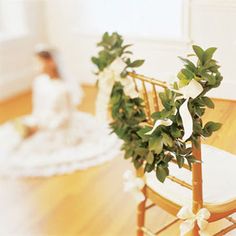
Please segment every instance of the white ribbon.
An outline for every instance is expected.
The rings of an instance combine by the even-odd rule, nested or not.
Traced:
[[[189,98],[187,98],[184,103],[183,103],[179,109],[179,113],[181,117],[183,125],[184,131],[183,141],[185,141],[192,135],[193,129],[193,122],[191,114],[189,111],[188,106]]]
[[[179,112],[182,120],[184,131],[183,141],[185,141],[192,135],[193,129],[193,120],[190,112],[188,108],[188,102],[190,98],[194,99],[198,96],[203,92],[203,88],[201,84],[195,80],[193,78],[188,85],[183,87],[180,90],[179,88],[179,93],[183,95],[183,96],[178,97],[177,99],[180,99],[185,98],[186,100],[181,106],[179,109]]]
[[[137,203],[139,203],[145,200],[145,197],[142,191],[141,191],[145,184],[143,180],[143,179],[136,177],[131,170],[126,170],[123,175],[124,181],[124,192],[130,192],[132,193],[134,198]]]
[[[182,99],[186,99],[186,100],[181,106],[179,109],[179,112],[182,120],[184,131],[183,141],[185,141],[192,135],[193,129],[193,120],[188,108],[188,103],[190,98],[195,98],[201,94],[203,90],[203,88],[200,83],[193,79],[192,79],[188,85],[183,87],[178,90],[175,90],[169,86],[168,85],[169,89],[180,94],[182,94],[182,96],[177,97],[176,100]],[[173,122],[169,119],[161,119],[156,121],[151,131],[147,132],[146,135],[151,135],[156,129],[158,127],[161,125],[168,126],[172,125]],[[176,115],[177,111],[176,109],[175,113]]]
[[[166,126],[168,126],[172,125],[173,122],[169,119],[160,119],[162,120],[157,120],[154,125],[152,129],[153,130],[151,130],[144,134],[147,135],[151,135],[156,129],[158,127],[161,125]]]
[[[110,64],[110,65],[101,72],[99,73],[98,78],[98,93],[96,103],[96,115],[100,120],[105,121],[107,120],[107,114],[109,101],[113,86],[115,82],[120,82],[124,87],[124,93],[132,98],[137,97],[138,95],[137,91],[135,90],[135,86],[131,78],[125,77],[127,78],[121,78],[120,73],[125,69],[126,65],[120,57],[116,59]]]
[[[118,78],[120,79],[118,81],[123,85],[124,89],[124,93],[128,96],[132,98],[138,97],[139,95],[135,88],[135,86],[133,80],[131,78],[125,77],[127,78]]]
[[[181,208],[177,215],[178,218],[185,221],[180,225],[180,235],[183,236],[192,230],[193,230],[196,221],[200,230],[199,231],[200,236],[210,236],[209,233],[208,234],[206,230],[208,223],[208,221],[207,221],[210,217],[210,212],[205,208],[200,209],[197,214],[194,214],[191,209],[192,208],[188,207],[185,206]]]

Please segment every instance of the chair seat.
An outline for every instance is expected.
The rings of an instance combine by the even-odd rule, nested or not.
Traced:
[[[203,174],[203,193],[204,203],[211,204],[223,204],[227,202],[232,201],[236,199],[236,156],[223,150],[207,145],[202,145],[202,158],[203,162],[202,166]],[[163,183],[159,182],[156,178],[155,173],[147,173],[146,176],[146,182],[147,186],[165,198],[181,206],[185,206],[191,204],[192,198],[192,191],[168,179]],[[177,165],[170,163],[170,175],[174,176],[190,184],[192,181],[191,172],[183,168],[179,169]]]

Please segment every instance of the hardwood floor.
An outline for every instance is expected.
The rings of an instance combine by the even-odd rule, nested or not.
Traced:
[[[0,178],[0,235],[3,236],[118,236],[130,236],[135,235],[135,204],[132,198],[129,194],[123,193],[123,185],[122,174],[131,165],[121,157],[117,157],[116,159],[103,165],[99,166],[83,171],[79,171],[73,174],[46,178],[26,178],[20,179]],[[216,134],[205,142],[224,149],[236,154],[236,147],[235,143],[236,131],[236,102],[232,101],[215,100],[216,106],[216,110],[209,110],[205,117],[206,120],[210,119],[224,123],[222,129]],[[17,116],[31,112],[31,94],[28,92],[0,104],[0,123]],[[149,224],[151,228],[157,228],[174,218],[160,209],[156,208],[150,212],[149,219]],[[96,88],[85,86],[85,97],[80,109],[84,111],[94,113],[94,104],[96,92]],[[177,225],[176,225],[163,235],[174,236],[179,235]]]

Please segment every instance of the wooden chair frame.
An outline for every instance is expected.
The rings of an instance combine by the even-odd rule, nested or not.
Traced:
[[[179,179],[174,176],[168,176],[169,179],[178,184],[191,190],[192,190],[192,210],[195,215],[201,208],[205,207],[210,211],[211,215],[209,222],[213,222],[224,218],[231,222],[232,224],[214,235],[215,236],[222,236],[236,228],[236,220],[235,220],[228,216],[235,212],[236,212],[236,198],[231,201],[219,205],[207,203],[204,203],[203,199],[202,180],[201,148],[197,149],[194,145],[191,146],[193,147],[192,151],[198,162],[194,163],[192,167],[192,185],[190,185],[184,181]],[[148,229],[144,227],[145,223],[145,212],[153,206],[157,205],[171,214],[176,216],[178,212],[182,206],[179,205],[167,199],[155,192],[148,186],[146,184],[142,190],[145,196],[145,200],[138,205],[137,210],[137,236],[142,236],[145,234],[151,236],[158,235],[178,221],[180,219],[177,219],[157,232],[153,233]],[[154,111],[159,111],[158,95],[156,87],[167,88],[167,83],[151,78],[131,72],[127,74],[133,79],[137,91],[142,93],[142,96],[144,100],[146,114],[148,123],[152,125],[151,112],[151,107],[149,99],[149,93],[151,96],[153,103]],[[143,168],[137,169],[137,176],[145,179]],[[196,223],[192,233],[193,236],[199,236],[198,230],[199,231],[197,224]],[[151,93],[147,91],[146,84],[150,84],[152,89]],[[147,199],[151,200],[152,204],[146,207],[146,204]],[[142,91],[138,87],[138,81],[140,81],[142,86]],[[200,137],[198,141],[200,148],[201,146],[201,142]],[[191,171],[187,165],[182,166]],[[173,163],[177,164],[176,162]]]

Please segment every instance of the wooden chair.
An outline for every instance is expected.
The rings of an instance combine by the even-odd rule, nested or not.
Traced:
[[[236,228],[236,220],[229,216],[236,212],[236,186],[233,182],[236,182],[236,171],[233,170],[229,173],[227,169],[226,175],[229,174],[228,181],[225,185],[230,185],[229,188],[235,185],[235,190],[231,190],[229,200],[226,195],[223,200],[215,203],[206,201],[203,200],[203,193],[206,194],[203,190],[203,184],[202,179],[203,175],[202,171],[204,163],[202,164],[202,149],[204,149],[207,154],[207,159],[211,160],[209,150],[213,150],[214,160],[213,164],[203,168],[209,167],[217,169],[214,165],[218,159],[223,161],[225,157],[230,164],[236,168],[236,159],[233,155],[222,150],[207,146],[201,145],[201,141],[199,138],[199,146],[203,148],[196,149],[192,144],[193,154],[199,162],[192,165],[192,172],[187,165],[184,165],[185,170],[182,169],[178,170],[171,170],[170,174],[177,173],[178,176],[170,175],[164,184],[160,183],[152,174],[144,174],[142,167],[137,172],[137,176],[144,178],[146,184],[142,190],[145,196],[145,200],[138,205],[137,214],[137,236],[150,235],[158,235],[178,221],[180,219],[177,219],[155,233],[153,233],[145,227],[145,215],[146,211],[156,205],[157,205],[172,215],[176,216],[179,210],[183,207],[182,200],[176,200],[166,194],[165,191],[171,189],[175,184],[176,188],[184,188],[184,191],[189,191],[188,196],[192,206],[193,213],[195,214],[203,207],[208,209],[212,213],[208,222],[213,222],[225,218],[232,224],[214,235],[219,236],[224,235]],[[167,88],[167,83],[160,81],[141,75],[133,73],[129,73],[129,76],[132,77],[137,90],[141,93],[145,103],[146,114],[148,123],[152,123],[151,112],[155,111],[159,111],[158,96],[158,87]],[[180,179],[182,171],[189,172],[190,176],[190,181],[186,181],[185,179]],[[197,223],[193,230],[192,235],[196,236],[199,235]],[[204,183],[215,184],[210,175],[210,181],[206,178]],[[148,206],[146,205],[148,199],[153,203]],[[215,157],[220,155],[224,155],[217,159]],[[220,173],[212,173],[216,176]],[[219,191],[216,189],[213,187],[213,191]],[[172,162],[174,166],[178,163]],[[148,91],[147,86],[152,90]],[[206,185],[204,190],[208,190]],[[229,183],[230,179],[234,181]],[[178,167],[170,167],[174,169]],[[210,171],[206,171],[207,174]],[[184,197],[186,194],[182,194]]]

